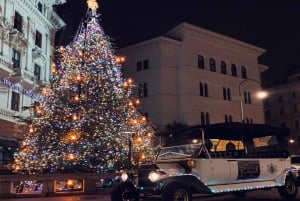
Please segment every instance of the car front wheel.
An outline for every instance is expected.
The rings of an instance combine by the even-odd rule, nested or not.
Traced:
[[[190,189],[182,185],[178,184],[171,184],[165,189],[162,195],[162,200],[165,201],[192,201],[192,197],[191,194]]]
[[[296,195],[297,195],[298,189],[297,185],[294,179],[290,177],[287,177],[285,181],[285,185],[281,187],[278,188],[278,190],[279,194],[283,197],[282,198],[289,200],[295,199]]]
[[[125,183],[121,183],[114,188],[111,193],[111,201],[138,201],[138,191],[131,182],[123,182]]]

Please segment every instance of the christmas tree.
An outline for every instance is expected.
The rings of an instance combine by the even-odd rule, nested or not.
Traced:
[[[137,162],[153,158],[152,143],[153,131],[146,120],[136,109],[133,95],[134,87],[132,80],[122,78],[121,66],[119,59],[114,52],[110,39],[104,32],[99,22],[98,5],[95,0],[88,0],[88,11],[73,40],[69,45],[57,49],[52,71],[53,76],[50,85],[42,87],[43,100],[31,106],[31,120],[28,133],[26,133],[19,152],[17,153],[13,167],[15,171],[32,172],[58,171],[63,172],[69,171],[84,172],[100,172],[126,168],[129,161],[133,159]]]

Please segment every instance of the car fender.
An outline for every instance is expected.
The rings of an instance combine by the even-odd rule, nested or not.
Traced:
[[[208,193],[212,193],[208,187],[200,180],[200,178],[194,175],[190,174],[183,174],[185,175],[181,175],[169,177],[165,178],[163,182],[165,184],[161,186],[161,190],[165,190],[164,189],[171,184],[177,183],[185,186],[189,188],[194,192],[205,193],[210,194]]]

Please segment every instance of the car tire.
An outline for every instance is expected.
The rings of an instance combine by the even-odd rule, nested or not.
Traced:
[[[111,193],[111,201],[137,201],[139,200],[138,196],[138,192],[137,190],[131,182],[123,182],[125,183],[121,183],[114,188]]]
[[[162,194],[162,200],[165,201],[192,201],[192,197],[191,192],[189,188],[183,185],[177,184],[169,184],[164,190]]]
[[[292,177],[287,177],[285,181],[285,182],[284,186],[278,188],[278,191],[282,198],[287,199],[285,200],[290,200],[295,199],[296,196],[298,191],[298,187],[296,182],[295,181]]]

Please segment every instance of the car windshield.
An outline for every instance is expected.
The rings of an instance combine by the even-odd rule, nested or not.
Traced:
[[[201,145],[202,144],[186,144],[184,145],[175,146],[167,147],[162,147],[160,151],[158,156],[158,160],[174,159],[179,158],[187,158],[192,156],[196,151],[200,149]]]

